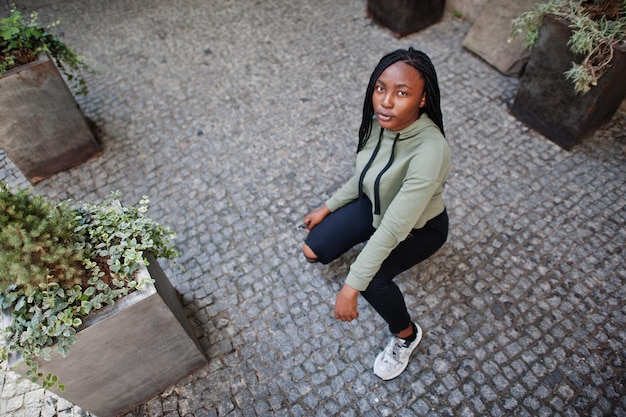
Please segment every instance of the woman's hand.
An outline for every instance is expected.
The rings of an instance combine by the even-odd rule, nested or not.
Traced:
[[[358,318],[357,303],[357,299],[359,291],[348,285],[345,283],[337,296],[334,311],[334,318],[346,322]]]
[[[330,214],[330,210],[325,204],[323,206],[311,212],[305,216],[304,220],[304,224],[307,229],[311,230],[318,224],[327,216]]]

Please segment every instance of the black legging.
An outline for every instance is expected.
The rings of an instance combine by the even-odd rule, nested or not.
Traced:
[[[409,327],[411,322],[401,291],[393,281],[397,275],[431,256],[443,245],[447,238],[448,230],[448,218],[445,208],[442,213],[427,222],[425,226],[419,229],[413,229],[408,237],[397,246],[390,254],[365,290],[360,293],[388,324],[391,333],[396,334]],[[356,244],[366,241],[376,231],[372,226],[372,215],[371,202],[364,196],[361,200],[355,200],[330,214],[309,233],[305,242],[317,256],[320,262],[326,264],[336,259]]]

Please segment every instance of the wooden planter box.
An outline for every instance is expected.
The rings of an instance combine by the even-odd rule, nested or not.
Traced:
[[[50,373],[58,375],[60,383],[65,384],[65,391],[61,392],[55,387],[51,391],[87,411],[100,417],[120,415],[155,396],[201,367],[207,364],[207,360],[193,332],[176,292],[156,261],[151,258],[149,267],[140,270],[140,274],[149,275],[157,282],[153,285],[146,285],[142,291],[132,293],[116,302],[115,306],[107,307],[86,318],[83,327],[78,333],[78,341],[69,348],[69,353],[65,358],[54,352],[51,361],[38,360],[39,370],[45,374]],[[23,364],[12,370],[25,377],[27,369]]]
[[[567,45],[571,32],[566,20],[549,15],[544,19],[537,42],[533,49],[510,111],[516,118],[563,148],[568,150],[592,134],[596,130],[611,119],[626,96],[626,45],[622,44],[614,49],[614,58],[612,66],[600,79],[597,86],[592,87],[590,91],[583,95],[575,93],[572,81],[565,78],[564,72],[571,68],[572,62],[580,62],[581,58],[572,54]]]
[[[101,154],[102,150],[75,99],[54,63],[48,54],[41,54],[39,60],[8,71],[0,77],[0,146],[10,159],[31,183],[36,183],[59,172],[67,170]]]
[[[405,36],[423,29],[441,20],[445,7],[445,0],[368,0],[367,5],[367,14],[375,23],[392,31],[398,37]]]

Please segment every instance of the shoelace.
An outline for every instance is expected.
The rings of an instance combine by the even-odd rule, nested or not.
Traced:
[[[392,344],[391,352],[391,357],[395,362],[399,362],[399,357],[398,348],[404,346],[404,342],[401,338],[394,337],[390,343],[391,346]],[[390,355],[385,355],[384,360],[386,362],[390,362],[387,360],[390,356]]]

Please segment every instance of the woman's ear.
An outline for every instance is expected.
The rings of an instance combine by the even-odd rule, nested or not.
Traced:
[[[426,94],[424,93],[421,99],[420,104],[420,108],[423,108],[425,106],[426,102]]]

